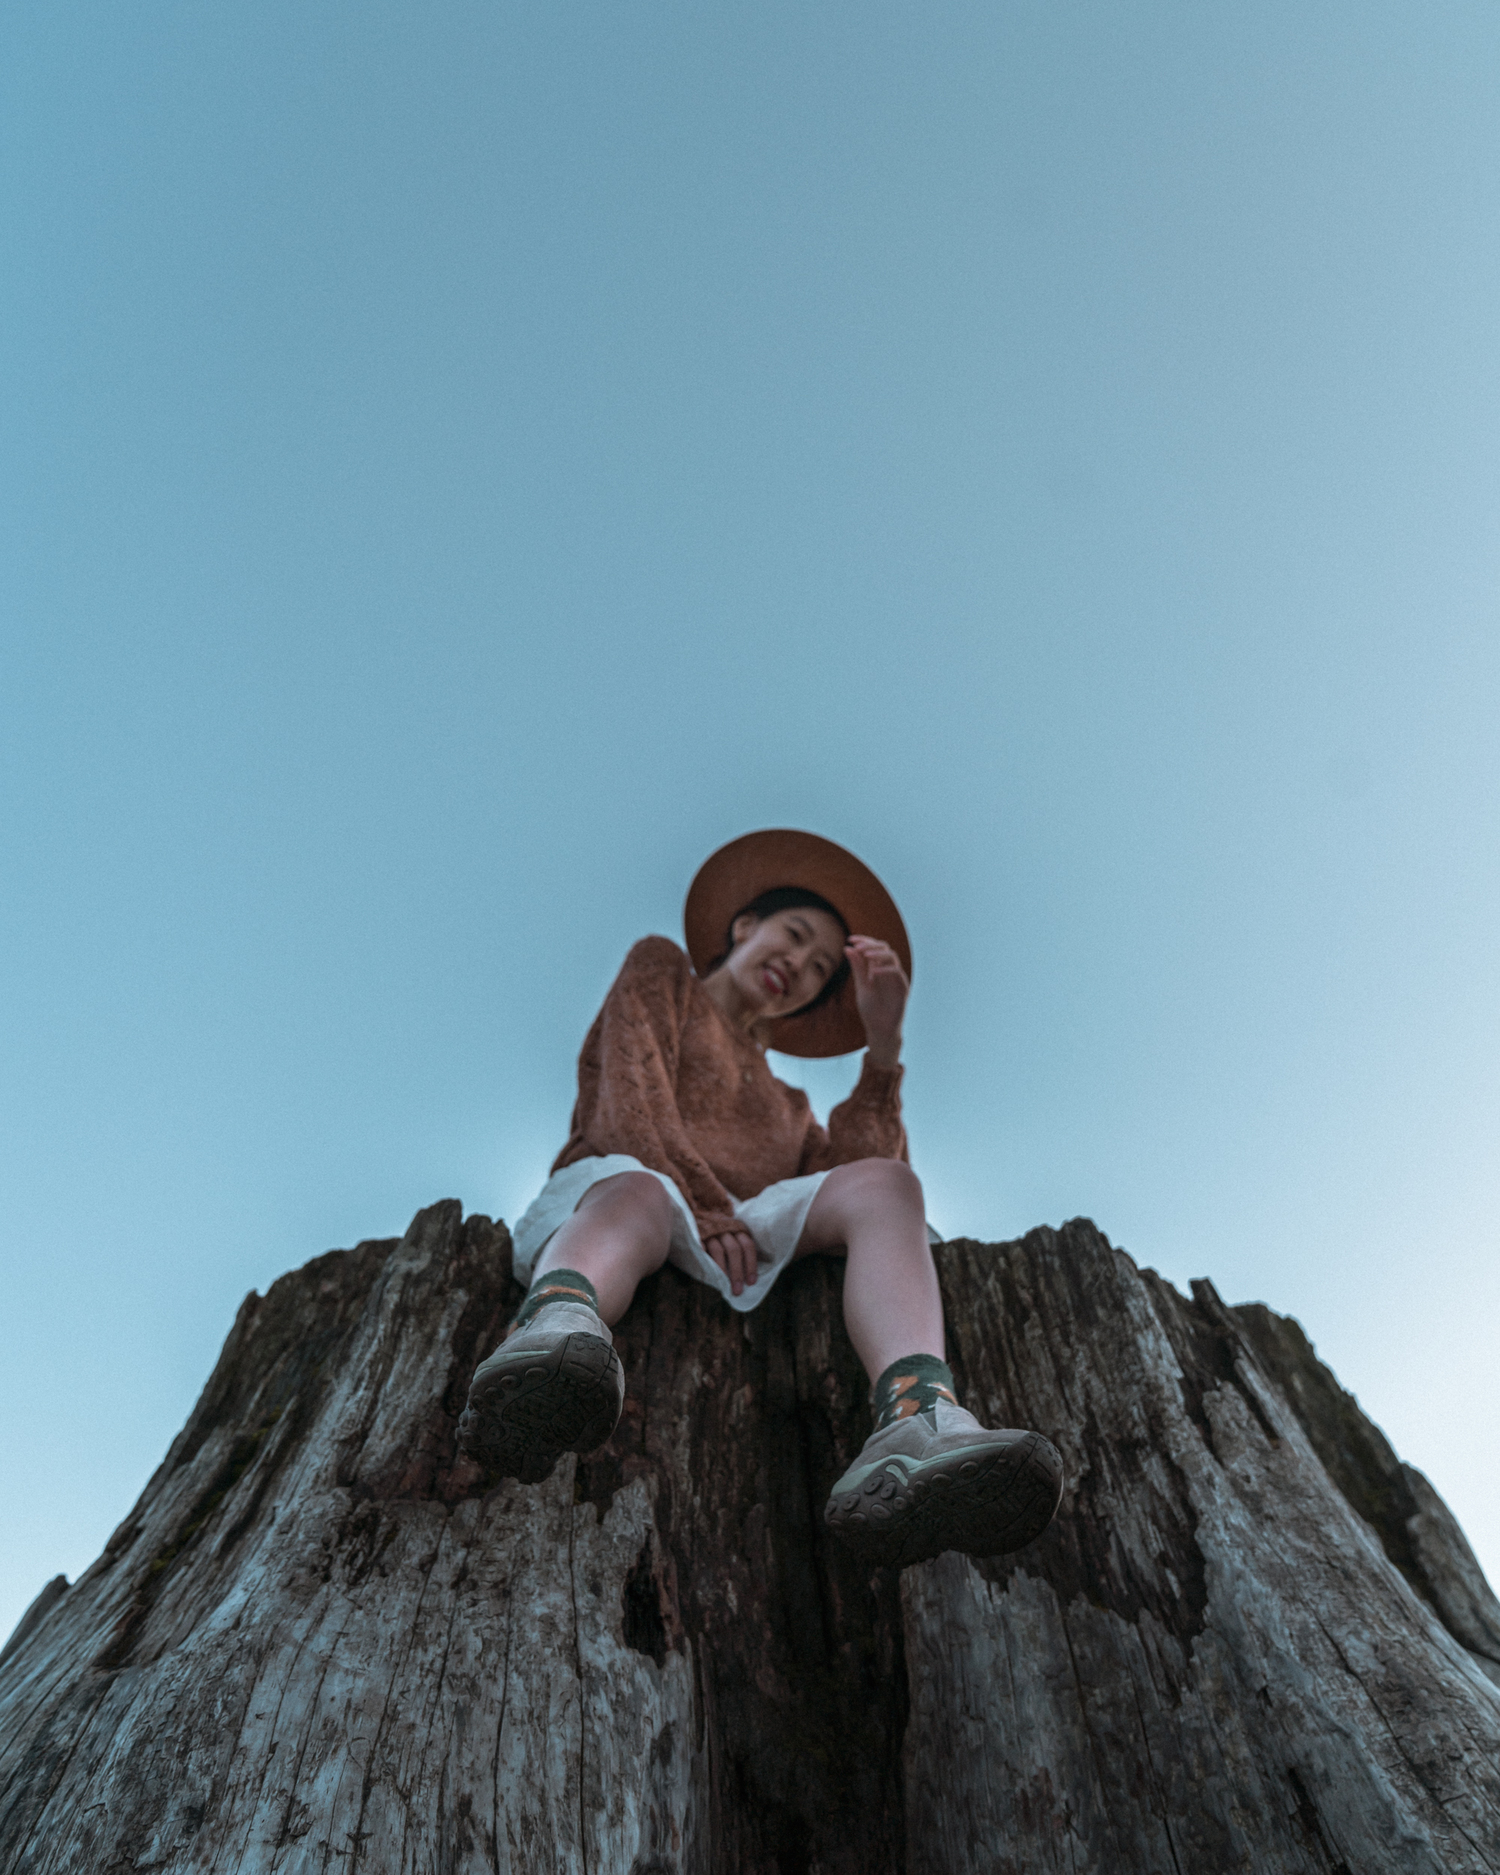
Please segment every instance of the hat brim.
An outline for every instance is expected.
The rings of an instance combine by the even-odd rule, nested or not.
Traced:
[[[724,952],[727,929],[738,912],[762,893],[777,887],[798,887],[814,892],[836,907],[853,934],[876,938],[892,946],[910,980],[912,965],[910,943],[900,913],[886,888],[864,863],[838,844],[808,832],[775,828],[746,834],[720,848],[705,861],[690,886],[684,910],[685,947],[700,978]],[[855,1001],[852,979],[846,979],[834,996],[820,1006],[775,1020],[768,1045],[781,1053],[807,1058],[838,1056],[865,1047],[867,1040]]]

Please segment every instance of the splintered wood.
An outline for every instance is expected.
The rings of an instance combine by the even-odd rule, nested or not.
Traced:
[[[645,1285],[617,1333],[629,1394],[611,1445],[533,1488],[487,1480],[454,1446],[467,1380],[518,1301],[505,1230],[448,1202],[420,1213],[405,1237],[323,1256],[245,1303],[196,1411],[102,1558],[74,1585],[48,1584],[0,1656],[0,1868],[7,1875],[293,1875],[366,1869],[372,1875],[1030,1875],[1366,1875],[1500,1871],[1500,1610],[1442,1500],[1385,1446],[1291,1325],[1263,1310],[1227,1311],[1206,1283],[1188,1301],[1080,1222],[1007,1245],[938,1248],[954,1364],[969,1405],[992,1423],[1037,1425],[1064,1451],[1069,1488],[1054,1528],[1019,1554],[979,1563],[950,1555],[896,1577],[859,1571],[821,1526],[824,1496],[870,1426],[864,1381],[840,1327],[836,1262],[798,1265],[748,1318],[668,1269]]]

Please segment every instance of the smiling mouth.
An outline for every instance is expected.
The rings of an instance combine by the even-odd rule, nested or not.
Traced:
[[[787,986],[785,980],[777,970],[768,966],[763,969],[763,980],[774,996],[779,997],[785,995]]]

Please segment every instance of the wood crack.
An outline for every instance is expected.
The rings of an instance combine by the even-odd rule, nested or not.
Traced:
[[[580,1864],[584,1875],[588,1875],[587,1815],[586,1806],[587,1705],[575,1559],[576,1530],[579,1511],[575,1506],[568,1518],[567,1565],[573,1620],[574,1654],[578,1694],[579,1729],[578,1784],[578,1823]]]

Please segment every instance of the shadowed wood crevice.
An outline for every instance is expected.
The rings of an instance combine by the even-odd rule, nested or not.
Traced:
[[[1206,1282],[1184,1298],[1081,1220],[1001,1246],[959,1241],[936,1249],[955,1370],[968,1400],[990,1423],[1036,1424],[1064,1450],[1069,1482],[1059,1521],[1027,1550],[977,1565],[952,1554],[895,1577],[856,1568],[821,1524],[823,1497],[870,1427],[867,1384],[842,1331],[837,1261],[798,1264],[747,1318],[669,1268],[644,1284],[618,1331],[627,1406],[609,1446],[535,1488],[485,1478],[455,1446],[467,1379],[518,1303],[505,1229],[448,1201],[420,1213],[405,1236],[319,1257],[244,1304],[196,1409],[132,1512],[78,1583],[49,1583],[0,1656],[0,1870],[18,1875],[153,1869],[191,1875],[321,1875],[333,1867],[382,1875],[648,1875],[956,1875],[1055,1870],[1061,1875],[1454,1875],[1500,1870],[1500,1621],[1479,1567],[1431,1484],[1398,1460],[1291,1325],[1256,1305],[1228,1310]]]
[[[1179,1363],[1184,1408],[1217,1460],[1212,1423],[1205,1407],[1206,1395],[1227,1385],[1236,1389],[1268,1440],[1274,1445],[1280,1438],[1274,1424],[1239,1369],[1247,1351],[1244,1338],[1210,1282],[1201,1279],[1192,1282],[1190,1302],[1150,1269],[1139,1272]]]

